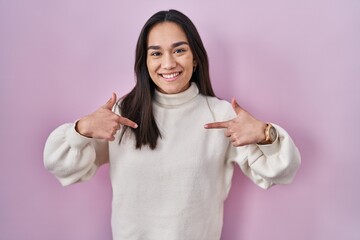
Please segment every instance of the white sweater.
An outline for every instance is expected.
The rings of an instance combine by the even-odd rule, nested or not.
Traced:
[[[203,125],[210,122],[230,120],[236,115],[228,102],[212,97],[206,97],[200,94],[194,83],[184,92],[172,96],[156,92],[153,104],[155,117],[162,135],[155,150],[145,147],[136,150],[134,136],[128,132],[119,146],[119,131],[114,142],[102,141],[83,137],[74,130],[74,124],[64,124],[52,132],[45,145],[44,158],[46,168],[56,176],[64,186],[91,178],[102,163],[110,161],[110,173],[113,192],[112,215],[113,240],[219,240],[223,222],[223,205],[229,191],[235,163],[239,165],[245,175],[262,188],[268,188],[274,184],[286,184],[291,182],[300,163],[299,152],[289,136],[281,127],[275,126],[278,132],[278,141],[269,145],[251,145],[234,148],[224,135],[224,129],[205,129]]]

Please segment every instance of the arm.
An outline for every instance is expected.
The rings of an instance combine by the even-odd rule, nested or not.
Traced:
[[[49,170],[53,174],[54,174],[63,186],[69,185],[81,181],[87,180],[94,175],[98,167],[104,163],[108,162],[108,143],[105,141],[97,140],[85,137],[76,132],[74,124],[64,124],[53,131],[49,136],[46,142],[44,150],[44,162],[45,168]]]
[[[46,168],[58,178],[62,185],[68,185],[80,181],[87,180],[95,174],[97,168],[102,164],[109,161],[108,145],[108,141],[112,141],[116,138],[114,136],[123,124],[124,125],[135,128],[137,127],[136,123],[126,118],[120,116],[112,111],[116,102],[116,96],[114,92],[109,101],[93,113],[80,119],[76,124],[64,124],[53,131],[48,138],[44,150],[44,163]]]
[[[247,146],[247,157],[242,161],[237,161],[243,173],[259,186],[266,189],[275,184],[289,184],[293,179],[300,164],[300,153],[290,137],[285,130],[278,126],[274,125],[278,134],[277,140],[273,144],[262,145],[252,144]]]
[[[266,142],[267,137],[265,133],[267,128],[265,123],[256,119],[246,111],[240,107],[234,99],[232,101],[232,107],[236,115],[233,119],[227,121],[210,123],[205,125],[206,129],[220,128],[224,129],[225,136],[228,138],[231,144],[228,154],[228,159],[232,162],[238,163],[243,172],[254,182],[261,187],[266,189],[275,184],[286,184],[291,182],[300,164],[300,154],[290,137],[285,130],[278,126],[274,125],[277,131],[278,136],[275,141],[271,144],[262,145],[257,143]]]

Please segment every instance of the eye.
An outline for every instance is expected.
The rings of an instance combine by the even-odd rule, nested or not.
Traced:
[[[160,52],[156,51],[155,52],[151,52],[150,55],[151,56],[156,56],[154,57],[159,56],[162,54]]]
[[[173,52],[177,53],[181,53],[186,52],[186,50],[182,48],[178,49],[177,49]]]

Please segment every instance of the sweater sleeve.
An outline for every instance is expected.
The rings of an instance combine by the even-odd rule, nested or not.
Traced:
[[[108,162],[108,143],[105,141],[97,140],[85,137],[76,132],[74,124],[68,123],[69,124],[64,124],[55,129],[49,136],[45,144],[44,153],[44,162],[45,168],[49,170],[60,182],[64,186],[90,179],[95,173],[98,167],[104,163]]]
[[[245,149],[240,150],[239,148],[231,147],[230,151],[233,159],[240,167],[243,173],[259,186],[264,189],[268,189],[275,184],[287,184],[291,183],[300,165],[301,159],[299,151],[286,131],[279,126],[272,124],[276,129],[278,134],[278,138],[273,144],[263,145],[252,144],[245,147]]]

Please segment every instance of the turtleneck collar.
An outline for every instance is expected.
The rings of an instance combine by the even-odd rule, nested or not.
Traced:
[[[155,90],[154,96],[154,100],[161,105],[172,107],[172,106],[176,106],[181,105],[191,100],[196,97],[199,93],[197,86],[194,82],[191,82],[191,84],[189,88],[182,92],[175,94],[166,94],[162,93],[157,90]]]

